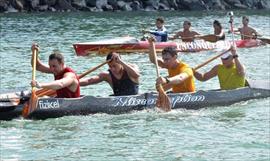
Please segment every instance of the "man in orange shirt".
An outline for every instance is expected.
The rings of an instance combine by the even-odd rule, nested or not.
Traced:
[[[185,63],[184,62],[177,59],[177,52],[175,48],[171,47],[166,47],[162,52],[162,59],[158,58],[157,57],[158,65],[162,68],[164,68],[168,69],[169,76],[165,77],[161,77],[157,78],[156,83],[157,85],[162,84],[164,88],[164,90],[168,90],[172,88],[172,93],[176,93],[195,92],[195,87],[193,73],[192,69]],[[154,53],[151,46],[150,48],[149,57],[151,62],[155,64]]]

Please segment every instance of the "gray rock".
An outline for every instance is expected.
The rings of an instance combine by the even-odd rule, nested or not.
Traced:
[[[270,9],[270,1],[268,0],[259,0],[259,2],[257,4],[257,9]]]
[[[74,11],[77,10],[73,7],[72,6],[69,2],[66,1],[68,0],[59,0],[58,3],[59,10],[63,11],[61,10],[68,11]]]
[[[107,1],[108,0],[97,0],[96,3],[96,7],[101,9],[108,4]]]
[[[31,0],[30,5],[31,3],[31,8],[35,9],[39,9],[38,8],[40,1],[38,0]]]
[[[143,4],[147,7],[149,6],[149,8],[152,8],[150,6],[152,6],[156,11],[158,9],[159,5],[159,0],[146,0],[142,2],[144,3]]]
[[[130,6],[134,12],[135,11],[142,10],[142,6],[139,1],[133,1],[135,2],[131,2]]]
[[[123,11],[132,11],[132,8],[130,6],[131,3],[127,3],[123,1],[118,1],[117,4],[117,8]]]
[[[162,3],[170,7],[170,8],[177,9],[178,7],[178,3],[177,5],[176,0],[160,0],[160,3]]]
[[[163,3],[159,3],[158,9],[164,11],[169,11],[170,9],[171,8],[167,5]]]
[[[56,5],[57,0],[40,0],[40,4],[43,5],[53,6]]]
[[[246,5],[242,4],[234,4],[234,8],[235,7],[238,9],[247,9],[248,7]]]
[[[215,10],[225,10],[225,6],[224,5],[221,1],[222,0],[211,0],[209,1],[208,1],[206,5],[208,5],[210,9]]]
[[[105,11],[113,11],[114,10],[112,6],[108,4],[104,6],[101,8]]]
[[[187,7],[188,10],[206,10],[208,9],[206,5],[205,5],[203,1],[199,0],[183,0],[182,3],[183,5]]]
[[[38,10],[41,11],[46,11],[50,8],[49,7],[48,5],[40,5],[39,7],[38,5]]]
[[[8,4],[7,0],[0,0],[0,12],[4,12],[8,10]]]

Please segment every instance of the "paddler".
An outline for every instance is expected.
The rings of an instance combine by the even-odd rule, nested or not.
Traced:
[[[222,28],[222,27],[221,23],[217,20],[214,20],[213,25],[214,31],[214,35],[218,36],[217,37],[217,41],[220,40],[225,40],[225,34]]]
[[[222,55],[221,58],[222,64],[215,65],[211,70],[207,72],[202,74],[197,71],[194,71],[194,75],[197,80],[202,81],[206,81],[216,76],[218,76],[220,87],[220,89],[225,90],[229,90],[238,88],[246,86],[245,85],[245,69],[244,67],[239,60],[234,47],[231,48],[231,53],[228,52]]]
[[[139,80],[140,74],[139,69],[137,65],[128,63],[122,60],[119,54],[114,52],[112,52],[107,55],[106,60],[112,60],[108,63],[109,69],[109,70],[105,72],[102,72],[99,74],[90,78],[81,79],[80,81],[80,85],[83,86],[91,85],[92,84],[96,84],[105,81],[110,85],[113,90],[114,94],[114,96],[133,95],[134,95],[138,94],[139,86]]]
[[[163,18],[161,17],[160,17],[156,19],[156,29],[154,30],[142,30],[142,31],[144,34],[149,33],[154,36],[155,36],[156,41],[159,42],[166,42],[168,39],[168,34],[167,30],[164,25],[164,23],[165,23]]]
[[[47,65],[41,62],[37,55],[37,70],[42,72],[45,73],[50,73],[54,75],[54,81],[46,83],[41,83],[37,81],[32,81],[31,84],[33,87],[51,89],[56,90],[57,96],[57,97],[62,98],[75,98],[80,97],[80,90],[79,79],[75,72],[69,67],[65,66],[64,60],[64,56],[58,51],[55,50],[49,57],[49,61]],[[38,54],[39,50],[39,46],[37,44],[33,44],[31,49],[33,54],[36,49]],[[33,64],[33,56],[32,54],[31,64]]]
[[[195,31],[192,31],[191,28],[191,22],[187,21],[184,21],[183,26],[183,31],[181,31],[177,32],[174,36],[170,38],[171,40],[176,39],[180,37],[181,38],[183,42],[190,42],[195,41],[193,40],[197,37],[195,36],[201,35]]]
[[[233,32],[240,32],[241,36],[242,41],[243,40],[252,39],[256,39],[257,37],[258,36],[259,36],[256,30],[251,27],[248,26],[249,22],[249,18],[247,16],[243,16],[242,18],[242,22],[243,26],[244,27],[238,28],[239,29]]]
[[[177,50],[173,47],[167,47],[163,49],[162,54],[162,59],[158,58],[157,57],[158,65],[162,68],[164,68],[168,70],[169,75],[166,77],[161,77],[157,78],[156,83],[156,85],[162,84],[165,91],[172,89],[173,94],[174,93],[178,93],[193,92],[195,91],[195,87],[192,69],[185,63],[182,61],[178,59]],[[150,47],[149,58],[152,63],[156,62],[155,61],[154,57],[154,53],[152,49],[152,47]],[[153,38],[149,38],[149,41],[154,41]]]

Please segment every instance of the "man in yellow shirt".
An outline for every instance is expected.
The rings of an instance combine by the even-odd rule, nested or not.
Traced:
[[[175,48],[171,47],[167,47],[163,49],[162,54],[162,59],[158,58],[157,57],[158,64],[161,68],[165,68],[168,69],[169,76],[165,77],[161,77],[157,78],[156,83],[157,85],[162,84],[164,88],[164,90],[168,90],[172,88],[173,93],[178,93],[193,92],[195,91],[195,87],[192,69],[186,64],[183,62],[177,59],[177,52]],[[155,63],[153,48],[150,46],[149,58],[152,63]]]
[[[196,71],[194,73],[195,78],[200,81],[206,81],[216,76],[218,76],[220,87],[223,90],[229,90],[238,88],[246,86],[245,85],[245,71],[244,67],[239,60],[234,47],[232,47],[231,52],[232,53],[226,53],[221,56],[222,64],[219,64],[215,66],[209,71],[203,74]]]

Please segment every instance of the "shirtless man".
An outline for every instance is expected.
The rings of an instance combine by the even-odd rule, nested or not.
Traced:
[[[234,32],[240,32],[241,36],[242,41],[243,40],[250,39],[256,39],[258,35],[258,34],[255,29],[252,28],[248,26],[249,20],[250,19],[246,16],[244,16],[242,17],[242,21],[243,27],[241,28],[237,28],[239,29]]]
[[[184,21],[183,26],[183,31],[181,31],[177,32],[174,36],[170,38],[171,40],[176,39],[180,37],[181,38],[183,42],[192,42],[196,36],[196,35],[200,35],[200,34],[194,31],[192,31],[190,30],[191,26],[191,23],[188,21]]]

